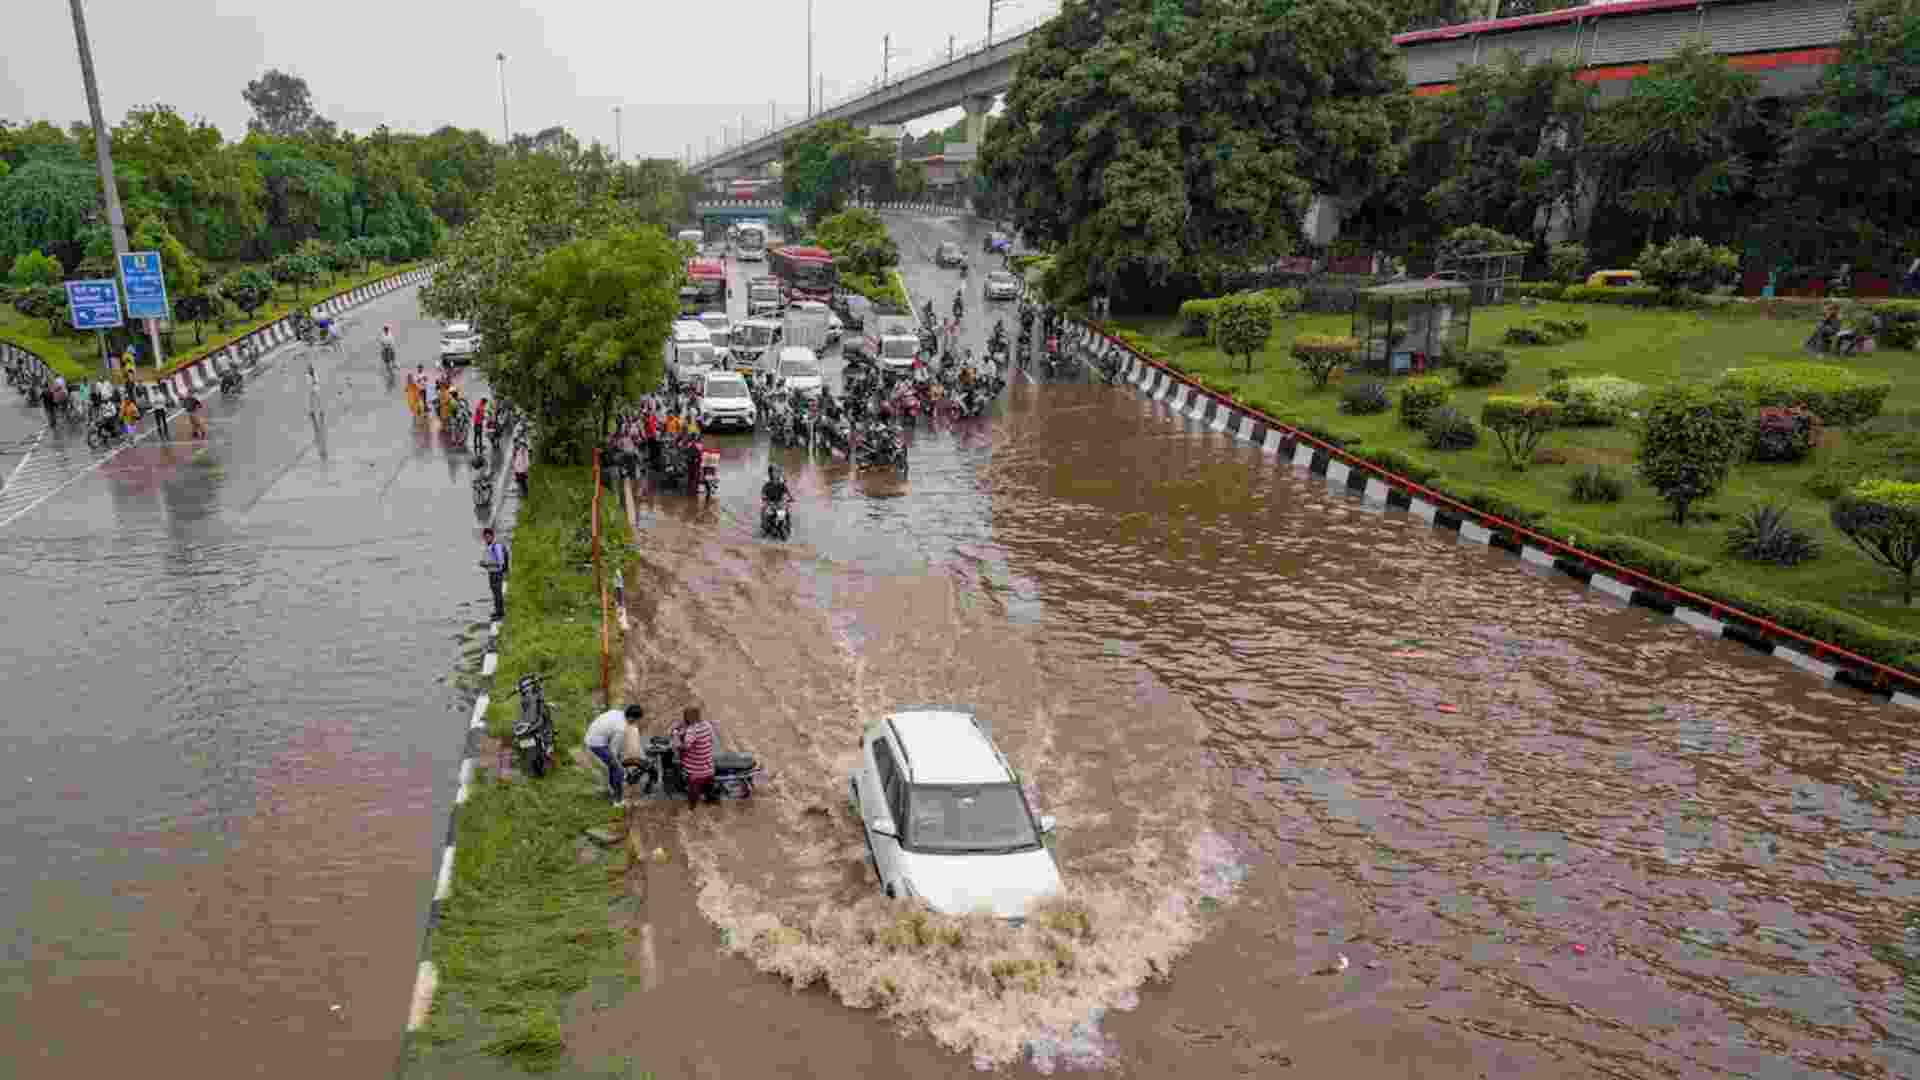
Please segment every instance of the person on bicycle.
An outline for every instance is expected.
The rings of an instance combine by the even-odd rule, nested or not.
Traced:
[[[395,360],[396,340],[391,323],[384,325],[380,335],[381,354],[384,362],[388,367],[393,367]]]

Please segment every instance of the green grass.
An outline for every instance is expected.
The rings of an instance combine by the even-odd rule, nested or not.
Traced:
[[[500,780],[487,757],[480,760],[470,798],[458,815],[453,885],[429,945],[440,985],[430,1021],[411,1046],[415,1062],[442,1068],[463,1055],[484,1054],[530,1072],[555,1070],[567,1061],[563,1024],[571,1001],[597,977],[621,976],[624,962],[621,937],[610,921],[610,906],[620,892],[621,860],[617,853],[583,864],[576,855],[584,829],[619,820],[605,802],[603,778],[569,763],[597,706],[600,602],[587,543],[592,484],[591,468],[535,467],[513,534],[508,606],[487,720],[491,735],[509,735],[516,712],[515,681],[526,671],[544,671],[558,733],[557,766],[542,779]],[[615,553],[626,551],[627,531],[617,498],[608,492],[602,505],[603,539]]]
[[[1429,451],[1420,433],[1401,427],[1396,412],[1354,417],[1339,411],[1339,381],[1316,393],[1287,353],[1294,336],[1305,333],[1348,333],[1348,316],[1304,316],[1286,320],[1248,374],[1199,338],[1182,337],[1175,319],[1121,319],[1123,326],[1147,338],[1176,368],[1281,420],[1370,448],[1392,449],[1437,473],[1428,485],[1459,499],[1492,509],[1501,498],[1538,512],[1544,530],[1577,541],[1580,534],[1621,534],[1710,561],[1707,575],[1674,584],[1730,599],[1765,600],[1765,612],[1806,633],[1823,637],[1836,632],[1816,618],[1798,618],[1773,600],[1824,605],[1899,632],[1870,652],[1867,631],[1842,644],[1887,663],[1899,663],[1917,644],[1905,634],[1920,634],[1920,611],[1902,604],[1893,576],[1871,562],[1829,524],[1827,503],[1803,486],[1814,473],[1857,449],[1858,435],[1829,428],[1824,444],[1806,462],[1794,464],[1743,463],[1715,499],[1697,505],[1686,527],[1672,525],[1666,504],[1632,478],[1634,435],[1628,427],[1563,429],[1550,433],[1541,446],[1564,453],[1569,461],[1516,472],[1505,464],[1489,432],[1476,449],[1452,452]],[[1472,313],[1472,342],[1498,346],[1507,327],[1538,318],[1581,318],[1591,323],[1587,337],[1555,346],[1504,346],[1513,367],[1502,385],[1478,390],[1455,386],[1452,403],[1476,419],[1488,395],[1544,392],[1550,366],[1575,366],[1582,375],[1613,374],[1652,386],[1676,380],[1714,380],[1728,368],[1805,357],[1798,348],[1811,327],[1807,317],[1773,320],[1740,305],[1701,312],[1557,303],[1483,308]],[[1820,537],[1823,555],[1796,568],[1740,563],[1722,552],[1726,528],[1744,509],[1767,501],[1785,505],[1797,523]],[[1909,373],[1917,358],[1911,352],[1883,351],[1835,362],[1891,376],[1895,385],[1882,416],[1920,409],[1920,382]],[[1577,504],[1568,497],[1569,476],[1592,462],[1610,464],[1631,481],[1626,498],[1615,504]],[[1383,378],[1395,400],[1404,378]],[[1346,381],[1377,377],[1349,372]]]
[[[306,288],[295,299],[290,288],[282,287],[268,304],[255,312],[255,318],[234,324],[223,333],[210,323],[204,326],[205,340],[195,344],[195,330],[191,324],[182,325],[174,332],[176,354],[170,354],[166,362],[169,369],[196,361],[254,330],[271,323],[298,308],[312,305],[325,297],[401,273],[421,264],[409,263],[390,266],[376,263],[367,273],[341,275],[332,282]],[[37,353],[51,368],[70,380],[99,378],[101,369],[97,334],[66,332],[49,337],[46,320],[26,317],[9,305],[0,305],[0,339]],[[150,366],[142,366],[139,376],[150,381],[158,376]]]

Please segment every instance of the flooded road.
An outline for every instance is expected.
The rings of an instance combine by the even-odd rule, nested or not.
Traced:
[[[621,1058],[665,1077],[765,1074],[967,1076],[980,1066],[1108,1069],[1112,1075],[1890,1077],[1920,1075],[1920,992],[1900,974],[1920,957],[1916,723],[1905,713],[1810,681],[1788,666],[1631,609],[1399,514],[1383,513],[1121,389],[1017,380],[987,419],[914,435],[911,478],[852,474],[844,464],[726,436],[719,498],[641,497],[633,666],[652,716],[700,701],[728,744],[756,752],[776,773],[759,798],[686,817],[681,807],[646,808],[677,835],[692,865],[680,899],[658,889],[666,976],[612,1013],[578,1023],[582,1059]],[[891,707],[928,702],[972,705],[1060,829],[1056,854],[1085,930],[965,928],[956,939],[916,934],[878,892],[844,793],[863,723]],[[956,222],[910,222],[899,233],[915,298],[945,310],[958,279],[915,257],[952,237],[978,256],[980,231]],[[756,490],[769,459],[785,463],[798,500],[790,544],[755,539]],[[977,271],[969,288],[969,329],[981,337]]]
[[[315,352],[325,418],[308,417],[305,353],[282,349],[264,363],[238,399],[210,393],[212,440],[204,447],[147,439],[103,462],[74,431],[48,436],[11,458],[0,505],[0,597],[4,597],[8,703],[0,727],[8,787],[0,848],[5,1027],[0,1047],[13,1076],[129,1074],[179,1060],[215,1076],[356,1077],[387,1073],[395,1058],[469,696],[448,681],[483,639],[486,604],[466,455],[411,422],[399,391],[383,378],[372,336],[393,320],[403,360],[436,364],[437,326],[419,316],[411,289],[360,307],[346,352]],[[2,436],[42,425],[13,400]]]

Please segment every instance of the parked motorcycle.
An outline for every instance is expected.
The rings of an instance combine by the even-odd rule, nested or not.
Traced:
[[[657,735],[648,737],[643,761],[623,760],[626,785],[644,796],[652,794],[657,786],[667,797],[684,797],[687,790],[686,776],[670,737]],[[739,798],[751,798],[756,783],[765,777],[753,755],[746,753],[717,751],[714,755],[715,775],[707,790],[707,801],[716,803],[723,794]]]
[[[768,537],[784,541],[789,539],[791,529],[790,506],[788,503],[763,503],[761,514],[761,533]]]
[[[520,705],[520,716],[513,728],[513,743],[524,771],[535,777],[543,776],[551,760],[555,744],[555,731],[550,708],[544,697],[544,674],[530,672],[518,681],[516,692]]]

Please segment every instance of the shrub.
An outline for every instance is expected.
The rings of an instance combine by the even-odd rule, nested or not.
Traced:
[[[1469,255],[1523,250],[1529,247],[1524,241],[1484,225],[1474,224],[1456,228],[1446,233],[1438,244],[1436,253],[1442,261]]]
[[[1902,581],[1904,603],[1911,605],[1913,598],[1913,580],[1916,568],[1920,566],[1920,484],[1879,479],[1862,482],[1835,500],[1830,510],[1832,524],[1872,560],[1894,572]]]
[[[1585,337],[1589,331],[1590,325],[1586,319],[1542,319],[1542,325],[1551,333],[1558,336],[1562,340],[1571,340]]]
[[[1562,382],[1571,379],[1578,373],[1579,369],[1576,365],[1566,364],[1556,364],[1548,368],[1548,377],[1551,382]]]
[[[1210,323],[1217,311],[1219,299],[1191,299],[1180,303],[1179,314],[1182,320],[1182,335],[1193,337],[1205,337],[1210,331]]]
[[[1469,449],[1478,445],[1479,439],[1478,429],[1468,416],[1452,406],[1442,405],[1432,409],[1426,418],[1425,428],[1427,445],[1432,449],[1445,451]]]
[[[1698,293],[1708,292],[1730,278],[1738,268],[1739,257],[1731,248],[1709,244],[1696,236],[1673,238],[1663,245],[1648,245],[1635,260],[1635,267],[1646,284],[1662,290],[1687,290]]]
[[[1447,404],[1451,396],[1451,388],[1441,379],[1429,377],[1410,380],[1402,387],[1399,397],[1399,414],[1402,423],[1409,428],[1424,429],[1429,417],[1434,410]]]
[[[1751,456],[1754,460],[1768,462],[1796,462],[1804,459],[1819,442],[1821,435],[1821,423],[1819,417],[1806,409],[1797,407],[1764,407],[1757,411],[1754,422]]]
[[[1820,549],[1818,541],[1811,533],[1794,525],[1782,506],[1762,505],[1750,509],[1739,517],[1727,533],[1725,549],[1729,555],[1748,561],[1784,566],[1793,566],[1817,557]]]
[[[1458,369],[1458,379],[1462,385],[1470,387],[1483,387],[1495,385],[1502,381],[1508,373],[1510,367],[1505,351],[1495,348],[1469,348],[1456,353],[1454,359]]]
[[[1829,422],[1845,427],[1859,424],[1877,415],[1892,389],[1892,381],[1885,376],[1862,373],[1843,366],[1794,361],[1731,370],[1721,379],[1721,387],[1740,395],[1756,406],[1801,406]]]
[[[1305,296],[1300,289],[1285,287],[1277,287],[1260,290],[1251,294],[1264,299],[1277,316],[1299,311],[1305,303]]]
[[[1457,500],[1484,513],[1524,527],[1537,527],[1547,520],[1548,516],[1545,511],[1538,507],[1502,494],[1484,489],[1474,488],[1454,495]]]
[[[1708,561],[1634,537],[1615,534],[1599,534],[1589,537],[1581,537],[1580,548],[1602,559],[1639,571],[1660,580],[1676,583],[1706,573],[1713,565]]]
[[[1537,321],[1510,326],[1505,332],[1502,339],[1505,344],[1526,346],[1555,344],[1557,340]]]
[[[1573,285],[1565,287],[1562,298],[1570,302],[1604,303],[1645,308],[1660,306],[1663,300],[1662,290],[1649,286],[1618,286],[1614,287],[1598,286]]]
[[[1837,460],[1829,461],[1805,483],[1805,488],[1822,499],[1835,499],[1865,477],[1920,483],[1920,431],[1904,430],[1874,431],[1874,426],[1890,418],[1882,417],[1856,432],[1849,451]]]
[[[1569,482],[1569,493],[1572,500],[1578,503],[1611,503],[1620,501],[1624,496],[1626,488],[1625,480],[1613,469],[1599,465],[1592,465],[1572,475]]]
[[[1566,426],[1590,427],[1615,425],[1625,420],[1631,404],[1647,389],[1641,384],[1613,375],[1599,375],[1557,381],[1548,387],[1543,396],[1562,405],[1561,423]]]
[[[1559,403],[1543,398],[1496,395],[1489,398],[1482,407],[1481,424],[1494,433],[1511,467],[1516,470],[1524,470],[1530,461],[1539,442],[1558,423]]]
[[[260,268],[245,268],[229,274],[220,283],[221,292],[251,319],[256,311],[271,297],[275,280]]]
[[[1550,249],[1548,257],[1549,273],[1556,282],[1571,284],[1581,281],[1584,277],[1589,260],[1589,253],[1584,244],[1565,242],[1553,245]]]
[[[1637,467],[1642,478],[1672,506],[1674,522],[1683,525],[1690,504],[1718,492],[1732,466],[1745,450],[1745,410],[1737,399],[1696,386],[1678,384],[1659,389],[1650,394],[1640,431]]]
[[[1392,404],[1384,385],[1377,381],[1366,381],[1348,385],[1342,391],[1341,411],[1357,415],[1370,415],[1387,411]]]
[[[1352,337],[1320,335],[1302,335],[1295,338],[1291,347],[1292,356],[1312,380],[1316,388],[1324,388],[1334,372],[1349,362],[1359,346],[1358,341]]]
[[[1785,597],[1774,592],[1754,589],[1745,583],[1713,574],[1690,586],[1695,591],[1796,631],[1882,662],[1914,670],[1915,651],[1920,651],[1920,637],[1900,632],[1817,603]]]
[[[1505,289],[1506,295],[1514,299],[1558,300],[1562,299],[1566,286],[1559,282],[1521,282],[1507,285]]]
[[[64,280],[65,272],[58,258],[44,254],[38,250],[30,250],[20,254],[15,258],[7,280],[16,287],[30,287],[54,285]]]
[[[1251,358],[1264,347],[1273,334],[1275,312],[1268,300],[1256,294],[1237,294],[1221,299],[1212,318],[1213,335],[1217,347],[1229,357],[1240,356],[1245,358],[1246,370],[1251,371]],[[1317,385],[1324,385],[1333,368],[1328,367],[1323,374],[1309,365],[1308,370],[1315,375]],[[1344,363],[1352,351],[1350,347],[1335,363]],[[1358,343],[1349,338],[1344,340],[1352,343],[1352,348],[1357,348]],[[1295,355],[1300,356],[1299,344],[1296,340]]]
[[[1427,484],[1439,475],[1439,471],[1395,448],[1364,446],[1347,447],[1348,452],[1381,468],[1419,484]]]

